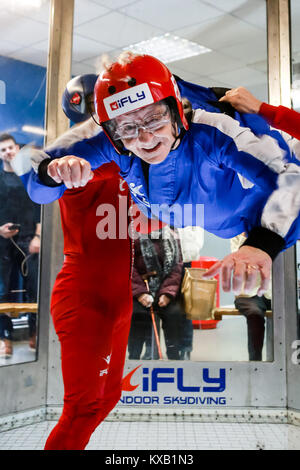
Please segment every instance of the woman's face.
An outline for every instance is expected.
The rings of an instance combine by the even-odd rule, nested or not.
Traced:
[[[115,118],[118,132],[118,128],[123,129],[135,124],[142,126],[149,124],[149,130],[141,127],[138,130],[137,136],[132,138],[121,138],[122,143],[127,149],[146,162],[150,164],[158,164],[165,160],[171,149],[177,134],[177,125],[176,128],[176,133],[173,125],[168,107],[162,103],[157,103],[146,106],[139,110],[124,114]],[[151,123],[156,122],[156,120],[162,124],[158,129],[151,130]]]

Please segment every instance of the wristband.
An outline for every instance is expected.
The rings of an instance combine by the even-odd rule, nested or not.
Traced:
[[[285,248],[285,241],[283,237],[272,231],[266,228],[262,227],[254,227],[250,232],[246,240],[242,246],[251,246],[260,249],[265,252],[270,256],[273,261],[279,253]]]
[[[53,159],[50,158],[42,160],[38,168],[38,175],[41,182],[45,185],[51,187],[57,187],[62,185],[64,183],[56,183],[54,179],[50,177],[47,173],[47,169],[49,164],[52,160]]]

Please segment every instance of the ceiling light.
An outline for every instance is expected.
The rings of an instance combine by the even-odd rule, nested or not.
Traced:
[[[38,9],[46,2],[49,0],[0,0],[0,7],[6,9],[8,9],[16,13],[19,11]]]
[[[173,62],[212,51],[209,49],[196,43],[183,38],[166,33],[165,35],[154,37],[149,40],[147,40],[134,44],[130,45],[122,50],[129,50],[138,54],[148,54],[153,56],[165,63]]]

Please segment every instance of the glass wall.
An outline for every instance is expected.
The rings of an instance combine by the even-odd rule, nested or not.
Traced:
[[[298,25],[300,20],[300,4],[295,0],[291,0],[291,47],[292,69],[292,82],[291,86],[292,106],[296,111],[300,112],[300,34]],[[298,326],[298,339],[300,339],[300,242],[298,240],[296,250],[296,258],[297,280],[298,317],[297,322]],[[300,159],[300,150],[299,141],[294,138],[291,142],[297,157]]]
[[[49,1],[45,0],[0,0],[0,26],[1,30],[0,49],[0,182],[1,199],[0,222],[0,366],[36,360],[38,337],[38,307],[37,303],[41,228],[40,207],[29,199],[21,180],[30,169],[30,154],[32,150],[42,148],[44,140],[44,128],[46,73],[48,46]]]

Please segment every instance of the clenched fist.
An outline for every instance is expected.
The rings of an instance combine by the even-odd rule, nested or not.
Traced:
[[[62,183],[63,182],[68,189],[76,188],[85,186],[93,177],[93,172],[92,172],[90,163],[84,159],[74,156],[66,156],[58,159],[53,159],[48,166],[47,171],[48,175],[58,183]]]

